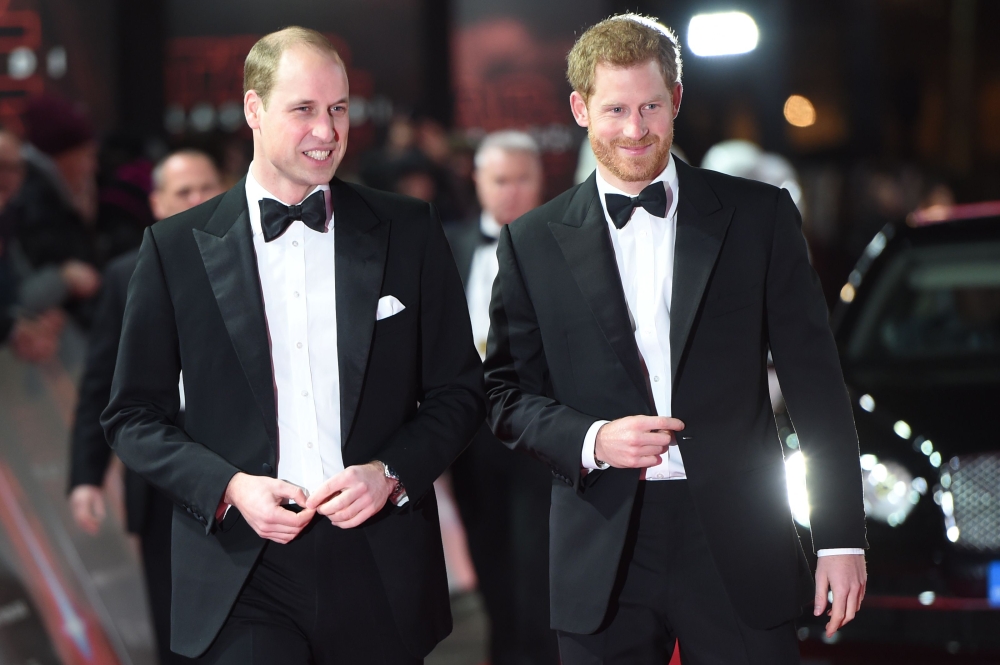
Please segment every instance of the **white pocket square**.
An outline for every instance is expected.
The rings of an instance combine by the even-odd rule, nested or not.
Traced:
[[[376,321],[379,321],[399,313],[406,308],[395,296],[385,296],[379,299],[377,308]]]

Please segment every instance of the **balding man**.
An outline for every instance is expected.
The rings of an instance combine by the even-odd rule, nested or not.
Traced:
[[[105,517],[106,509],[101,486],[111,458],[111,451],[99,422],[100,414],[108,404],[120,339],[128,284],[135,267],[139,251],[135,250],[111,262],[106,271],[104,285],[90,340],[86,368],[82,380],[71,444],[70,505],[76,524],[87,533],[96,534]],[[187,660],[169,651],[170,587],[170,531],[172,502],[135,473],[127,472],[125,485],[127,525],[129,531],[140,536],[144,568],[161,664]],[[150,205],[156,219],[164,219],[189,209],[223,192],[219,174],[212,160],[202,152],[188,149],[175,152],[160,161],[153,171],[154,190],[150,196]]]
[[[502,446],[485,424],[464,454],[453,464],[452,483],[468,537],[469,547],[479,580],[479,586],[491,623],[490,662],[494,665],[524,664],[545,665],[558,663],[556,637],[549,627],[548,602],[548,511],[551,476],[543,464],[516,454]],[[485,355],[491,291],[498,269],[496,250],[501,228],[541,204],[543,173],[538,144],[527,134],[516,131],[500,131],[487,136],[476,151],[474,176],[481,214],[469,223],[451,230],[449,238],[467,293],[474,337],[481,355]]]

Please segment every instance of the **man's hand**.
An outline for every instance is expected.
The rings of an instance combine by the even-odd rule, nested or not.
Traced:
[[[225,494],[224,502],[236,507],[244,518],[260,537],[279,543],[285,544],[294,539],[311,520],[316,512],[311,509],[305,509],[298,513],[293,512],[281,506],[282,500],[291,500],[302,506],[306,506],[307,500],[302,489],[288,482],[264,476],[255,476],[238,472],[230,481]]]
[[[306,505],[329,518],[334,525],[344,529],[358,527],[382,509],[395,487],[395,481],[386,477],[382,462],[375,461],[364,465],[351,466],[328,480],[311,495]]]
[[[669,446],[675,442],[674,432],[685,429],[684,423],[674,418],[647,416],[630,416],[607,423],[599,429],[595,444],[595,458],[617,468],[648,468],[660,464]]]
[[[83,299],[91,297],[98,291],[101,283],[101,275],[94,267],[87,263],[78,260],[70,259],[63,263],[60,269],[61,276],[69,292],[75,297]]]
[[[106,507],[101,487],[91,485],[78,485],[71,492],[69,498],[70,509],[74,520],[78,527],[91,536],[96,535],[106,516]]]
[[[828,613],[830,619],[826,626],[826,637],[832,637],[837,630],[852,620],[860,609],[865,593],[867,577],[864,555],[847,554],[819,557],[817,561],[816,580],[816,593],[814,603],[814,616],[820,616],[827,606],[828,591],[832,590],[833,596],[832,608]]]
[[[36,363],[45,362],[52,358],[58,350],[60,336],[65,318],[60,310],[53,309],[42,313],[33,318],[19,318],[15,323],[14,328],[10,336],[11,348],[15,355],[23,361]]]

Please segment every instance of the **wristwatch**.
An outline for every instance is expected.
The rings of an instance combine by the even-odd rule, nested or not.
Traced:
[[[399,477],[391,467],[383,462],[379,461],[383,468],[385,477],[395,481],[395,485],[389,497],[389,501],[394,505],[398,507],[406,503],[408,499],[405,488]]]

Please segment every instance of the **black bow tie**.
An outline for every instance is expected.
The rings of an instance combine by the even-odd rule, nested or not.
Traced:
[[[605,195],[608,212],[617,228],[622,229],[627,225],[636,207],[641,207],[653,216],[663,218],[666,214],[668,203],[668,198],[665,185],[661,180],[646,186],[638,196],[634,197],[610,193]]]
[[[324,190],[318,190],[308,197],[300,204],[287,206],[274,199],[264,198],[259,201],[261,216],[261,227],[265,242],[269,242],[281,236],[294,221],[300,220],[308,227],[318,232],[326,232],[327,212]]]

